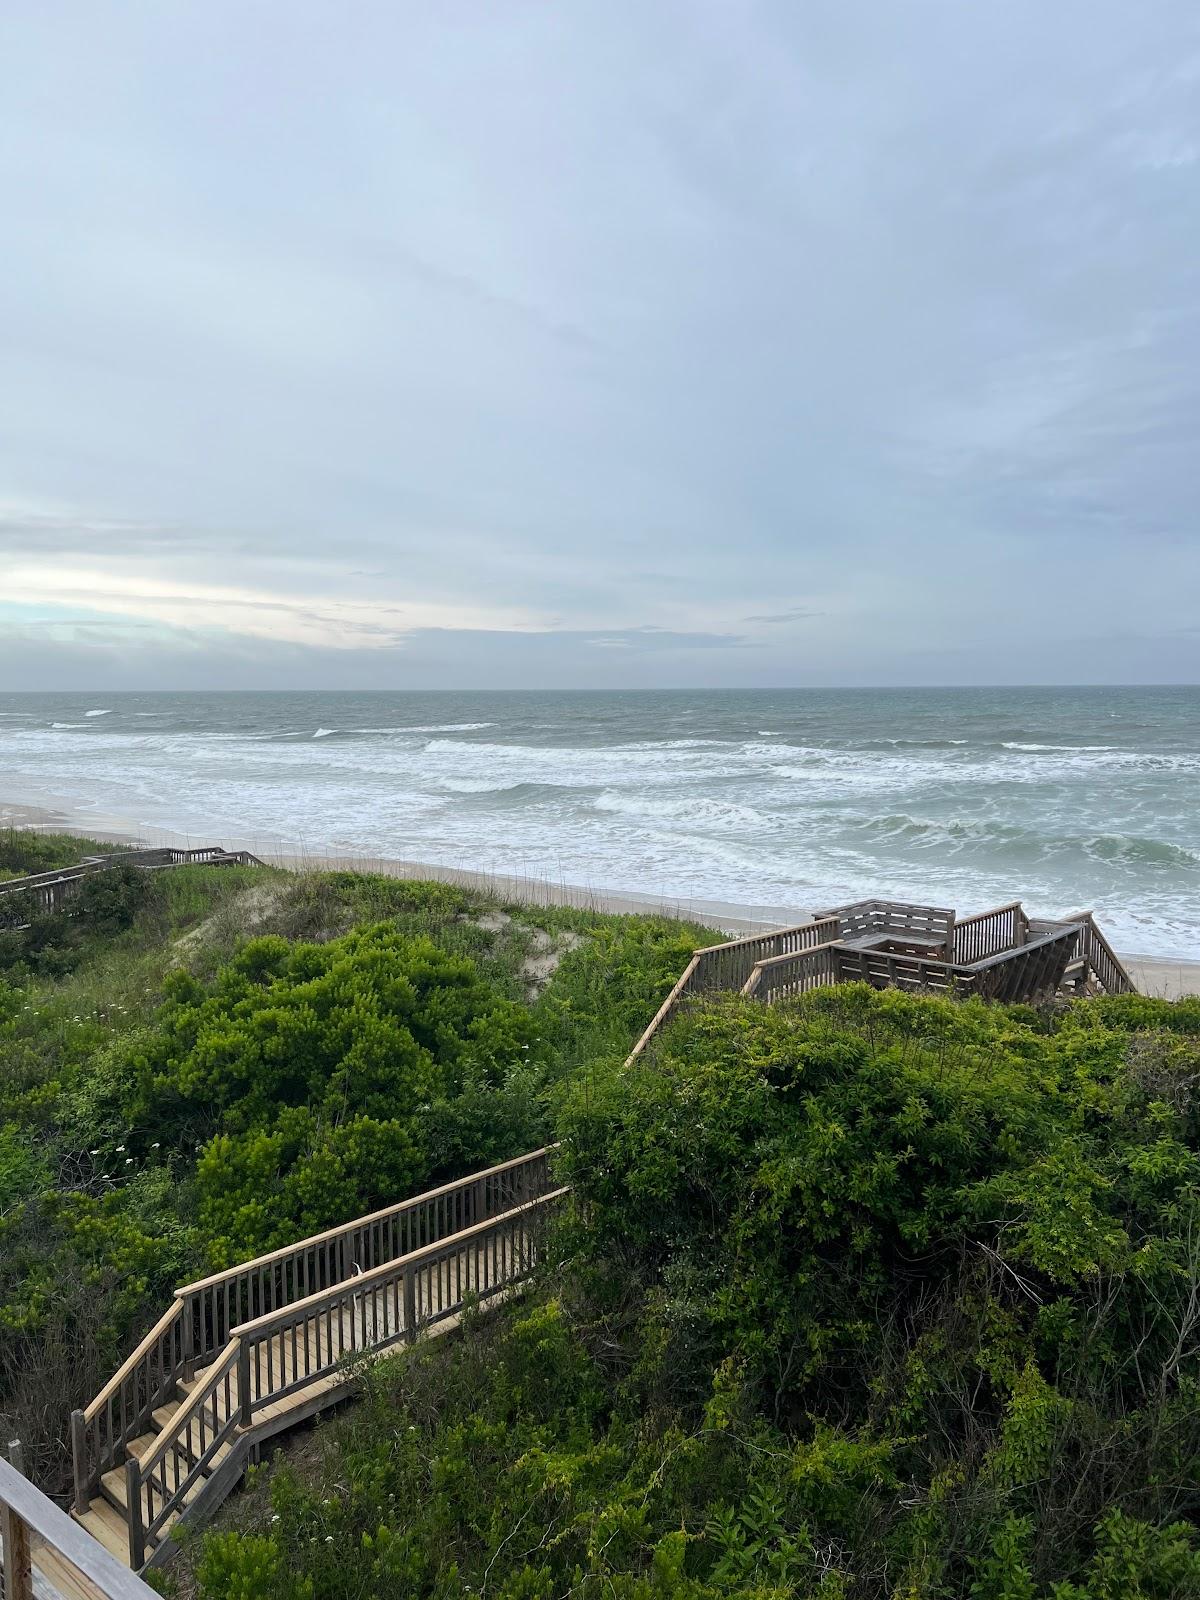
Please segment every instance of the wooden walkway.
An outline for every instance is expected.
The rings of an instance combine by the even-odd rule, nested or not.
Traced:
[[[86,1410],[72,1414],[76,1519],[112,1556],[137,1571],[166,1559],[171,1552],[170,1532],[179,1523],[210,1514],[233,1487],[264,1442],[353,1393],[356,1363],[455,1326],[467,1305],[514,1293],[534,1269],[546,1223],[566,1193],[550,1186],[550,1151],[540,1150],[179,1289],[172,1306]]]
[[[85,879],[128,863],[148,872],[186,865],[239,866],[265,866],[259,858],[245,851],[230,851],[219,845],[186,849],[170,847],[136,848],[88,857],[73,866],[0,881],[0,926],[10,928],[25,926],[32,911],[50,913],[59,910],[72,899]]]
[[[684,1002],[715,991],[736,992],[771,1005],[829,985],[859,981],[873,986],[1009,1002],[1032,1002],[1048,997],[1131,992],[1133,981],[1088,911],[1055,920],[1029,918],[1019,901],[960,920],[954,910],[872,899],[817,913],[806,923],[699,949],[626,1060],[631,1065]]]

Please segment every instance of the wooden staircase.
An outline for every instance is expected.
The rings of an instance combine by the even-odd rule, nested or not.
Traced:
[[[72,1414],[75,1519],[111,1554],[137,1572],[169,1558],[174,1526],[210,1514],[232,1489],[265,1441],[353,1393],[356,1365],[398,1345],[456,1326],[466,1305],[513,1293],[528,1276],[538,1257],[545,1222],[566,1192],[550,1186],[550,1150],[539,1150],[176,1290],[174,1303],[88,1407]]]

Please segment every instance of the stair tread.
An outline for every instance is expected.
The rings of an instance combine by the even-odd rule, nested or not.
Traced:
[[[157,1435],[157,1430],[153,1433],[147,1433],[127,1442],[126,1449],[128,1453],[136,1456],[140,1459],[152,1446]]]
[[[129,1537],[127,1524],[120,1514],[106,1499],[98,1498],[93,1500],[88,1511],[82,1514],[74,1513],[76,1520],[118,1560],[124,1565],[129,1566]]]

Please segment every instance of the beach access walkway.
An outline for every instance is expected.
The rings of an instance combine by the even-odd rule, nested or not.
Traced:
[[[1088,911],[1061,919],[1030,918],[1018,901],[959,920],[954,910],[879,899],[870,899],[815,913],[804,923],[699,949],[631,1052],[627,1066],[645,1051],[661,1028],[691,999],[716,992],[735,992],[769,1005],[834,984],[864,981],[872,986],[1014,1003],[1135,991],[1132,978]]]
[[[488,1305],[520,1291],[540,1258],[546,1227],[567,1193],[552,1183],[552,1149],[541,1149],[183,1286],[175,1292],[171,1305],[87,1407],[72,1414],[73,1521],[9,1466],[0,1475],[0,1501],[8,1571],[0,1590],[5,1600],[128,1600],[152,1592],[132,1576],[169,1558],[174,1528],[212,1514],[269,1440],[354,1394],[362,1363],[401,1345],[448,1332],[471,1304]]]

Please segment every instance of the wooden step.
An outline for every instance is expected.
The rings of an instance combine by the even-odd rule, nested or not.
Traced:
[[[105,1498],[99,1497],[93,1500],[88,1511],[82,1514],[74,1513],[75,1519],[117,1559],[125,1566],[129,1567],[129,1534],[127,1524],[119,1512]]]

